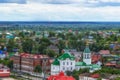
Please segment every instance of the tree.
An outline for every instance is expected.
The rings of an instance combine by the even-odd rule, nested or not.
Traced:
[[[120,80],[120,77],[116,77],[118,78],[115,78],[115,80]]]
[[[39,44],[45,43],[47,47],[48,46],[51,44],[51,43],[49,39],[47,38],[41,38]]]
[[[72,76],[76,79],[74,80],[79,80],[79,72],[75,70],[74,70],[72,74]]]
[[[7,65],[10,69],[11,71],[13,68],[13,61],[9,60],[7,64]]]
[[[34,72],[41,73],[42,73],[42,69],[40,65],[38,65],[34,68]]]
[[[96,79],[98,80],[102,80],[101,76],[100,78]]]
[[[55,37],[55,32],[51,31],[49,33],[49,37]]]
[[[12,61],[7,58],[3,59],[5,60],[0,60],[0,63],[5,65],[11,69],[12,71],[13,67],[13,61]]]
[[[80,69],[79,72],[79,74],[85,73],[89,73],[89,68],[83,68],[85,69]]]
[[[70,71],[66,71],[66,74],[69,76],[73,75],[72,74],[72,72]]]
[[[35,43],[32,50],[32,53],[38,53],[39,44]]]
[[[62,33],[58,33],[57,37],[60,38],[65,39],[65,35]]]
[[[65,47],[65,42],[63,40],[59,40],[58,44],[57,45],[58,49],[59,47],[59,53],[61,53],[61,52]]]
[[[17,47],[17,44],[15,43],[13,39],[10,39],[7,44],[7,51],[9,52],[13,52],[13,49]]]
[[[43,43],[39,45],[38,50],[39,53],[42,54],[44,53],[47,47],[47,44],[45,43]]]
[[[49,57],[55,57],[57,54],[56,55],[55,51],[48,49],[47,48],[46,53]]]
[[[29,39],[25,39],[22,44],[22,48],[24,52],[29,52],[30,54],[33,48],[33,42],[34,44],[33,40]]]
[[[19,35],[20,37],[24,38],[25,36],[24,32],[20,32]]]

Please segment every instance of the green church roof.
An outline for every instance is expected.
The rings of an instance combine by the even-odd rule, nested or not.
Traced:
[[[79,66],[86,66],[86,63],[84,62],[76,62],[76,64],[74,65]]]
[[[84,49],[84,53],[90,53],[91,52],[89,48],[90,47],[87,47]]]
[[[92,68],[100,68],[100,66],[96,64],[94,64],[93,63]]]
[[[63,60],[67,59],[68,57],[70,60],[74,60],[76,58],[68,53],[64,53],[62,56],[58,57],[58,59]]]
[[[58,59],[55,59],[53,63],[51,64],[56,65],[60,65],[60,63]]]

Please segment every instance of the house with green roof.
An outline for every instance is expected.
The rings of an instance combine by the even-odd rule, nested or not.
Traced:
[[[86,46],[85,50],[84,48],[83,57],[83,61],[79,62],[77,62],[75,61],[75,57],[68,52],[69,51],[66,52],[62,55],[56,59],[54,61],[51,65],[51,75],[53,75],[57,74],[62,71],[63,72],[77,70],[84,68],[89,68],[90,70],[90,72],[95,72],[93,71],[101,69],[101,66],[96,64],[92,64],[91,61],[91,52],[88,46]]]
[[[73,71],[75,68],[75,57],[70,54],[69,52],[65,52],[63,55],[54,60],[54,61],[51,65],[51,75],[53,75],[57,74],[62,71],[64,72],[69,71]]]

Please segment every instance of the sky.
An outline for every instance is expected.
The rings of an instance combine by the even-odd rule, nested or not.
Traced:
[[[0,0],[0,21],[118,21],[116,22],[120,21],[120,0]]]

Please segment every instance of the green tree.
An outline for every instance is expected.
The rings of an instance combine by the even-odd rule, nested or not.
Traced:
[[[55,37],[55,32],[51,31],[49,33],[49,37]]]
[[[38,48],[38,52],[41,54],[43,54],[47,48],[47,44],[45,43],[41,43],[43,44],[40,44]]]
[[[49,57],[54,57],[58,54],[56,53],[55,52],[55,51],[48,49],[47,48],[46,53]]]
[[[46,44],[46,46],[49,46],[51,43],[49,39],[47,38],[41,38],[39,44]]]
[[[22,48],[24,52],[29,52],[30,54],[33,48],[33,45],[34,43],[32,39],[25,39],[22,44]]]
[[[118,78],[115,78],[115,80],[120,80],[120,77],[116,77]]]
[[[24,32],[19,32],[19,34],[18,35],[23,38],[25,37],[25,36]]]
[[[72,74],[72,72],[70,71],[66,71],[66,74],[69,76],[73,75]]]
[[[7,65],[10,69],[11,71],[13,68],[13,61],[9,60],[7,64]]]
[[[102,80],[102,78],[98,78],[97,80]]]
[[[59,48],[59,52],[60,54],[62,50],[65,49],[65,41],[61,40],[60,39],[57,45],[57,47]]]
[[[15,43],[13,39],[10,39],[7,44],[7,51],[9,52],[13,52],[13,49],[16,48],[17,48],[17,44]]]
[[[42,69],[40,65],[38,65],[34,68],[34,72],[41,73],[42,73]]]
[[[79,80],[79,72],[75,70],[74,70],[72,74],[72,76],[76,79],[74,80]]]

